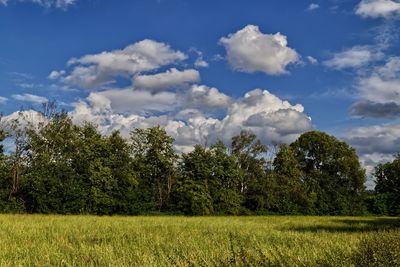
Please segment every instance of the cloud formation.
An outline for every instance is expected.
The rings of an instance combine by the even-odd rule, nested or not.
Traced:
[[[311,56],[307,56],[306,58],[309,62],[310,63],[313,65],[318,64],[318,60],[315,58]]]
[[[221,38],[220,43],[226,48],[228,62],[234,70],[251,73],[258,71],[261,71],[271,75],[278,75],[287,73],[287,65],[299,62],[300,57],[296,51],[288,46],[287,37],[281,33],[271,34],[265,34],[260,31],[258,26],[252,25],[248,25],[237,32]]]
[[[359,102],[355,103],[352,108],[353,115],[364,117],[392,117],[400,115],[399,109],[400,101],[400,57],[390,57],[384,65],[376,67],[367,75],[360,77],[357,86],[360,98]]]
[[[140,89],[151,90],[152,92],[156,92],[165,89],[170,89],[170,88],[183,86],[191,83],[195,83],[200,81],[200,74],[197,70],[191,69],[180,71],[175,68],[170,69],[165,72],[151,75],[138,75],[133,78],[133,83],[136,89]]]
[[[71,72],[67,73],[64,71],[54,71],[49,74],[49,79],[57,79],[69,85],[90,89],[114,83],[117,76],[128,77],[146,71],[155,70],[163,66],[173,64],[186,59],[187,57],[183,52],[172,50],[169,45],[151,40],[147,39],[128,46],[122,50],[107,51],[97,54],[87,55],[80,58],[73,58],[69,60],[68,65],[73,68]]]
[[[362,100],[355,103],[351,108],[351,115],[357,117],[367,117],[376,118],[391,117],[395,117],[400,116],[400,105],[396,104],[395,102],[379,103],[374,102],[366,100]]]
[[[30,2],[36,4],[37,4],[46,8],[54,8],[61,9],[65,10],[76,3],[76,0],[0,0],[0,4],[6,5],[10,2],[14,1],[15,2]]]
[[[360,156],[360,160],[362,164],[366,169],[368,176],[367,186],[373,189],[374,185],[372,174],[376,165],[382,163],[392,160],[394,155],[400,151],[400,124],[385,124],[383,125],[375,125],[352,128],[344,133],[343,139],[356,149]]]
[[[48,102],[48,99],[45,97],[35,95],[26,93],[24,94],[16,94],[12,95],[12,98],[19,101],[28,102],[36,104],[40,104]]]
[[[308,6],[307,11],[312,11],[317,9],[321,6],[318,5],[320,4],[312,3]]]
[[[186,151],[195,144],[207,142],[211,143],[219,139],[227,141],[234,135],[238,134],[241,129],[249,129],[256,133],[264,142],[273,143],[293,142],[302,132],[312,129],[311,119],[304,114],[304,108],[300,105],[292,105],[288,102],[280,99],[267,91],[256,89],[246,93],[244,97],[234,100],[214,88],[210,88],[206,86],[193,86],[185,95],[172,97],[171,102],[176,102],[175,106],[166,100],[165,105],[156,107],[157,111],[153,110],[143,115],[142,110],[151,104],[151,100],[138,101],[138,94],[149,93],[145,91],[126,90],[122,91],[91,93],[88,98],[77,103],[71,114],[77,124],[87,120],[98,125],[103,133],[109,133],[113,130],[119,129],[126,137],[133,128],[148,127],[159,125],[165,128],[169,134],[175,138],[178,151]],[[222,118],[206,114],[211,108],[222,108],[224,114]],[[164,99],[169,97],[155,93],[154,97]],[[165,106],[164,113],[159,111]],[[185,101],[179,102],[181,96]],[[172,94],[167,91],[161,94]],[[142,106],[138,103],[148,103]],[[192,102],[186,101],[192,98]]]
[[[363,0],[357,5],[355,13],[360,16],[364,18],[377,18],[381,17],[383,18],[387,18],[400,15],[400,4],[398,1],[390,0]]]
[[[349,68],[359,68],[364,66],[373,61],[379,60],[383,57],[383,53],[382,53],[371,46],[356,46],[334,54],[332,58],[324,62],[325,65],[331,68],[339,70]]]
[[[104,135],[118,129],[126,136],[135,128],[149,127],[160,125],[174,138],[177,150],[186,151],[196,144],[210,144],[219,139],[227,141],[243,129],[253,130],[265,143],[285,143],[293,141],[302,133],[313,128],[311,120],[304,112],[303,106],[290,104],[265,90],[257,89],[248,92],[243,97],[234,99],[217,88],[199,84],[201,75],[197,69],[179,69],[169,66],[186,60],[187,56],[182,52],[172,49],[169,45],[151,40],[143,40],[120,50],[108,51],[69,60],[68,64],[69,70],[54,71],[50,73],[49,79],[92,90],[86,98],[74,103],[74,108],[70,113],[75,123],[91,122],[97,125]],[[262,34],[256,26],[247,26],[246,28],[221,40],[228,52],[231,63],[233,56],[242,61],[241,70],[260,70],[273,74],[287,73],[286,66],[299,60],[298,54],[292,49],[287,47],[286,37],[278,33],[274,35]],[[121,76],[132,83],[122,88],[114,81]],[[202,53],[196,50],[198,60],[203,60]],[[205,63],[198,62],[197,67],[206,67]]]
[[[203,85],[194,85],[184,94],[182,102],[182,106],[189,108],[193,108],[202,110],[206,112],[210,109],[227,108],[231,103],[231,98],[225,94],[220,92],[217,88],[211,88],[207,86]]]
[[[347,132],[345,136],[345,140],[348,141],[351,146],[355,147],[360,154],[372,154],[376,153],[381,154],[393,155],[400,151],[400,125],[396,124],[387,124],[385,125],[377,125],[361,127],[357,127],[352,129]]]
[[[154,94],[148,91],[133,90],[132,88],[128,88],[124,89],[114,89],[97,92],[92,92],[87,99],[93,106],[102,110],[106,110],[110,109],[117,113],[139,114],[160,113],[174,109],[177,103],[177,97],[175,93],[171,92],[162,92]]]
[[[205,68],[209,67],[209,66],[208,62],[205,61],[202,56],[199,56],[196,60],[194,64],[196,66],[194,67],[201,68]]]

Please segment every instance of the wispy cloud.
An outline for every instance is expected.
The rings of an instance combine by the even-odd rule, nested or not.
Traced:
[[[0,4],[7,6],[9,3],[14,2],[24,3],[25,2],[29,2],[40,5],[41,6],[47,8],[54,8],[66,10],[67,9],[71,6],[75,4],[77,0],[0,0]]]
[[[337,53],[335,53],[331,59],[324,61],[325,65],[331,68],[339,70],[349,68],[359,68],[364,66],[370,63],[370,62],[378,60],[383,58],[383,53],[375,48],[374,46],[368,46],[355,46]]]
[[[313,11],[319,8],[320,7],[319,4],[313,3],[311,3],[307,8],[306,10],[309,11]]]
[[[0,103],[4,103],[7,102],[8,99],[4,97],[1,97],[0,95]]]
[[[24,94],[16,94],[12,95],[12,98],[19,101],[28,102],[36,104],[41,104],[49,101],[48,100],[46,97],[44,97],[31,94],[26,93]]]

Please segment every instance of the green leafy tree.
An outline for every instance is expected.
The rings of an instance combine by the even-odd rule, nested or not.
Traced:
[[[240,207],[243,201],[243,196],[240,191],[241,175],[240,169],[234,156],[229,155],[227,148],[222,141],[219,141],[210,147],[211,158],[209,159],[212,165],[212,174],[208,184],[211,196],[213,200],[214,211],[218,213],[233,214],[238,214],[240,211]]]
[[[313,206],[315,200],[312,195],[308,197],[305,194],[305,184],[303,184],[303,175],[300,162],[296,158],[291,147],[287,145],[283,144],[280,149],[273,163],[274,171],[270,176],[271,181],[271,194],[274,201],[270,208],[275,212],[283,214],[304,213],[308,206]]]
[[[241,193],[245,193],[248,189],[250,184],[256,182],[258,177],[263,176],[264,171],[266,162],[264,158],[263,159],[263,154],[267,152],[267,148],[258,140],[256,135],[250,131],[242,130],[239,135],[233,137],[231,146],[232,150],[232,154],[236,159],[239,167],[241,171],[239,188]]]
[[[5,139],[6,138],[6,134],[5,130],[0,128],[0,211],[3,212],[8,211],[8,202],[10,182],[10,178],[8,173],[9,171],[7,167],[6,157],[4,154],[4,148],[2,143]]]
[[[252,131],[242,130],[239,135],[233,137],[231,145],[232,155],[236,160],[240,171],[240,176],[238,188],[244,199],[246,207],[252,210],[263,210],[268,208],[270,203],[270,187],[268,184],[268,179],[266,175],[266,161],[264,157],[268,149],[266,148]]]
[[[24,176],[24,193],[28,210],[31,212],[50,213],[77,213],[86,210],[86,204],[88,200],[87,184],[84,183],[76,166],[77,160],[81,154],[80,147],[77,142],[81,137],[79,127],[74,125],[66,113],[60,113],[51,118],[49,122],[38,129],[31,129],[29,132],[29,155],[30,161],[28,173]]]
[[[213,200],[210,194],[209,187],[208,185],[212,178],[213,172],[213,164],[211,151],[197,144],[192,152],[182,155],[182,160],[180,166],[180,174],[178,182],[175,185],[173,191],[173,204],[172,202],[173,209],[190,215],[207,215],[213,213]]]
[[[295,142],[290,145],[294,155],[298,162],[297,166],[300,166],[301,174],[299,178],[303,185],[309,203],[308,212],[320,214],[356,214],[364,211],[364,192],[365,172],[361,167],[356,152],[344,142],[338,140],[334,137],[318,131],[311,131],[300,136]]]
[[[208,187],[206,181],[196,181],[188,179],[184,179],[177,182],[172,194],[173,204],[173,209],[188,215],[208,215],[213,213],[213,201],[209,193]]]
[[[28,159],[26,154],[27,150],[27,137],[26,132],[32,126],[22,111],[20,111],[14,119],[2,122],[0,133],[0,138],[4,141],[5,136],[13,146],[10,146],[7,156],[3,155],[3,146],[1,146],[0,161],[0,173],[0,188],[3,205],[0,209],[7,212],[17,212],[25,210],[24,204],[21,198],[21,179],[26,172],[29,159]]]
[[[387,212],[391,215],[400,215],[400,154],[395,157],[394,161],[383,164],[380,164],[376,167],[375,172],[376,184],[375,188],[376,196],[377,200],[381,200],[377,203],[379,204],[386,203],[386,208]]]
[[[131,140],[133,159],[133,167],[138,176],[138,200],[144,204],[137,208],[145,211],[154,210],[161,211],[167,209],[170,196],[175,179],[175,167],[178,157],[173,148],[173,138],[169,136],[163,128],[158,126],[146,129],[135,129],[131,134]]]
[[[195,214],[207,214],[213,212],[228,214],[239,214],[243,198],[239,190],[240,176],[240,171],[234,157],[228,154],[226,146],[220,141],[208,148],[196,145],[193,151],[187,154],[182,155],[181,172],[181,181],[177,185],[176,190],[183,199],[177,199],[178,203],[183,203],[187,199],[196,199],[195,209],[188,213]],[[194,207],[191,203],[184,211],[189,210],[188,207]],[[198,201],[204,201],[201,205]],[[186,190],[186,194],[181,193]]]
[[[130,155],[130,148],[127,142],[116,131],[108,137],[100,135],[95,126],[88,123],[82,126],[74,125],[68,115],[64,113],[57,113],[50,119],[48,123],[39,129],[30,131],[29,156],[31,160],[29,167],[29,171],[24,180],[24,189],[28,210],[32,212],[49,213],[88,213],[101,214],[132,213],[131,205],[133,192],[136,187],[136,182],[132,167],[132,161]]]

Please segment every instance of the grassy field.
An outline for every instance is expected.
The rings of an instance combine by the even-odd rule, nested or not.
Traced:
[[[230,266],[234,265],[239,266],[352,266],[362,243],[370,237],[379,237],[387,232],[387,236],[400,235],[400,220],[393,218],[356,217],[316,217],[294,216],[232,217],[115,217],[69,216],[17,215],[0,215],[0,266]]]

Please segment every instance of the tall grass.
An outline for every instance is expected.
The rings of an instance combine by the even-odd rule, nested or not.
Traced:
[[[358,265],[354,255],[366,248],[361,243],[369,237],[377,238],[379,232],[400,232],[399,220],[394,218],[350,217],[265,216],[261,217],[105,217],[83,216],[5,215],[0,215],[0,266],[7,266],[350,266]]]

